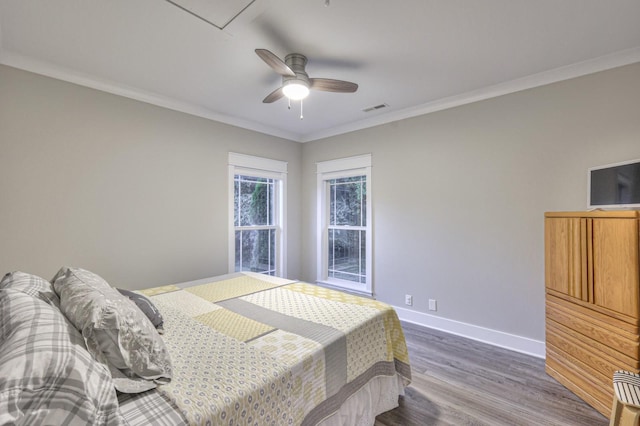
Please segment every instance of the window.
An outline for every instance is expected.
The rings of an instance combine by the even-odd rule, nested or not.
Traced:
[[[318,283],[372,295],[371,260],[372,256],[371,211],[371,155],[360,156],[317,163],[318,188]]]
[[[249,271],[271,275],[286,276],[285,259],[285,232],[284,227],[286,178],[287,162],[233,153],[229,153],[230,209],[229,272]]]

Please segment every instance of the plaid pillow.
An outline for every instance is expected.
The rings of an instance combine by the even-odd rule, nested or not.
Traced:
[[[58,308],[60,307],[60,301],[58,296],[54,291],[52,283],[38,276],[18,271],[14,271],[6,274],[0,282],[0,289],[10,288],[25,293],[42,300]]]
[[[1,289],[0,294],[0,379],[0,424],[47,424],[88,425],[125,424],[118,407],[116,393],[108,370],[102,365],[94,361],[84,346],[83,340],[79,333],[56,308],[23,292],[11,289]]]

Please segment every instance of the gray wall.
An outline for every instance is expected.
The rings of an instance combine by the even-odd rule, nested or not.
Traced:
[[[232,151],[289,161],[288,264],[290,277],[315,281],[315,162],[366,153],[373,153],[374,287],[378,299],[404,308],[404,293],[414,295],[414,311],[427,314],[427,299],[438,299],[436,316],[538,340],[544,340],[543,212],[551,210],[583,210],[586,206],[586,168],[640,157],[640,64],[633,65],[302,145],[6,67],[0,68],[0,272],[20,269],[50,278],[62,264],[91,268],[119,287],[140,288],[225,273],[227,269],[227,152]]]
[[[372,152],[372,179],[374,234],[374,290],[378,299],[397,306],[540,341],[544,340],[544,262],[543,213],[547,210],[586,210],[586,180],[588,167],[640,158],[640,63],[616,69],[393,123],[305,144],[303,150],[303,279],[314,281],[316,277],[315,246],[315,162]],[[438,312],[427,311],[429,297],[438,300]],[[404,305],[404,294],[413,294],[414,306],[410,308]]]
[[[131,288],[142,288],[227,273],[228,182],[227,153],[231,151],[288,161],[289,276],[300,276],[300,170],[302,148],[300,144],[127,99],[0,65],[0,273],[22,270],[51,278],[62,265],[80,266],[97,272],[114,285]]]

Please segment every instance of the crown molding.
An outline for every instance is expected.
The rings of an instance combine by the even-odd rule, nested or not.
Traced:
[[[293,141],[300,142],[301,135],[266,126],[250,121],[218,113],[196,104],[181,101],[154,93],[123,85],[112,81],[101,79],[81,73],[47,62],[38,60],[11,52],[6,50],[2,50],[0,45],[0,64],[9,66],[60,80],[132,99],[176,111],[181,112],[249,130]]]
[[[596,58],[543,72],[480,89],[440,99],[397,111],[392,111],[372,117],[314,133],[300,134],[290,132],[212,111],[202,106],[130,87],[111,81],[100,79],[49,63],[14,53],[2,48],[1,30],[0,33],[0,63],[9,66],[139,101],[257,132],[302,143],[309,142],[406,119],[468,104],[504,95],[635,63],[640,61],[640,47],[632,48]]]
[[[480,101],[557,82],[574,78],[634,63],[640,62],[640,47],[617,52],[585,61],[542,72],[484,88],[440,99],[420,105],[393,112],[388,112],[377,116],[303,136],[300,142],[309,142],[397,121]]]

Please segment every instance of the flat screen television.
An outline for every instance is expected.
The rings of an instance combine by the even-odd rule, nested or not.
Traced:
[[[588,172],[588,205],[589,209],[601,208],[608,209],[640,208],[640,159],[613,164],[590,168]]]

